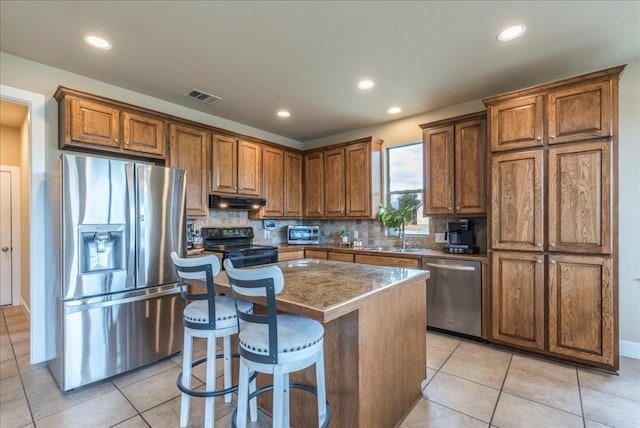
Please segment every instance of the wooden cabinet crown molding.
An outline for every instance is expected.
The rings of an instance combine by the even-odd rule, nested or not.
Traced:
[[[488,107],[496,104],[500,104],[510,99],[539,95],[543,94],[556,89],[570,86],[583,84],[586,80],[593,81],[605,81],[613,78],[618,79],[621,75],[626,65],[618,66],[590,73],[580,75],[557,81],[542,84],[514,91],[483,99],[484,104]]]

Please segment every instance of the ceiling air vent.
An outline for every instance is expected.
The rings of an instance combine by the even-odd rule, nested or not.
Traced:
[[[193,89],[183,95],[187,97],[208,104],[212,104],[218,101],[222,100],[222,98],[196,89]]]

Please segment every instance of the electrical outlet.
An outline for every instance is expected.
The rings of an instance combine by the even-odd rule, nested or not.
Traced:
[[[445,233],[436,233],[435,236],[435,242],[438,243],[447,243],[447,241],[445,237]]]

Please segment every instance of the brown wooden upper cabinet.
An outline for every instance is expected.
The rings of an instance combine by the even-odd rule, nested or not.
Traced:
[[[612,135],[612,107],[611,80],[602,81],[559,90],[549,93],[547,101],[548,129],[549,144],[556,144],[565,142],[607,137]]]
[[[60,130],[59,145],[61,149],[72,148],[97,151],[104,151],[121,153],[126,152],[136,156],[164,159],[166,155],[165,120],[161,117],[146,113],[124,104],[101,99],[97,97],[61,87],[56,92],[55,97],[59,102],[59,124]]]
[[[302,154],[264,145],[263,150],[263,196],[266,200],[266,205],[256,212],[249,215],[253,218],[302,218]]]
[[[169,125],[170,147],[169,166],[186,170],[186,209],[188,217],[209,215],[208,200],[209,167],[208,163],[210,150],[210,133],[204,130],[185,125],[172,123]]]
[[[304,202],[303,206],[304,212],[303,214],[305,218],[320,218],[324,217],[324,154],[321,150],[316,152],[304,153],[303,157],[304,161]]]
[[[256,143],[221,135],[215,135],[213,139],[211,178],[211,191],[215,193],[249,196],[262,196],[262,144]]]
[[[377,207],[381,200],[381,151],[382,141],[372,137],[368,137],[320,150],[304,153],[305,179],[304,186],[305,192],[304,217],[313,218],[373,218],[377,213]]]
[[[424,215],[465,214],[486,214],[486,168],[486,112],[481,112],[423,125],[424,161],[425,182],[424,187]]]
[[[507,101],[494,105],[488,105],[490,145],[492,152],[533,147],[542,145],[544,134],[543,122],[544,118],[543,114],[544,106],[542,96],[528,96]]]

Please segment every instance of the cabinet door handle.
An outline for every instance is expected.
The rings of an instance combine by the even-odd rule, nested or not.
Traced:
[[[10,250],[9,249],[8,247],[2,247],[2,252],[6,252]]]
[[[542,245],[543,244],[539,243],[534,244],[538,247],[542,247]]]
[[[541,135],[540,137],[539,135],[536,139],[537,141],[541,141],[542,139]]]
[[[115,143],[119,143],[119,139],[117,138],[114,139]]]
[[[551,247],[555,247],[555,243],[549,243],[550,248]]]
[[[549,135],[549,138],[553,138],[552,139],[557,137],[554,135]]]
[[[453,208],[450,206],[446,208],[449,210],[450,210]]]
[[[455,208],[458,210],[461,208],[458,206]]]
[[[556,264],[556,260],[551,259],[550,262],[552,264]]]

